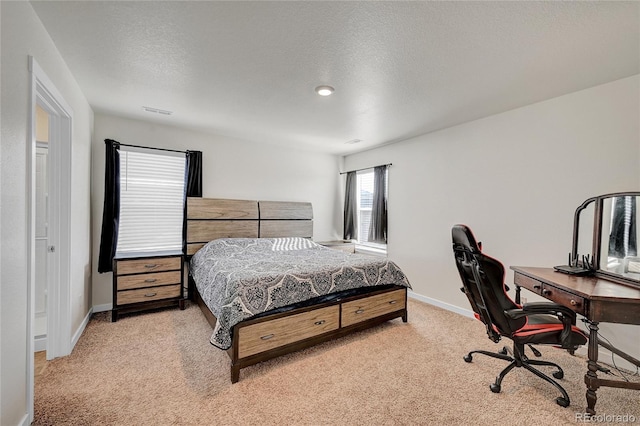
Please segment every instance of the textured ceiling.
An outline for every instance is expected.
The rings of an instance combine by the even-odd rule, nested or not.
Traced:
[[[221,135],[341,154],[393,142],[640,73],[640,2],[268,2],[205,2],[36,1],[32,4],[95,111],[208,131]],[[327,98],[316,95],[313,88],[322,84],[335,86],[335,94]],[[175,112],[170,116],[147,113],[142,105]],[[344,143],[359,138],[361,144]]]

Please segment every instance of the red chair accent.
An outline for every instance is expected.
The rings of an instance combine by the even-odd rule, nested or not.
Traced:
[[[455,225],[452,230],[453,249],[456,263],[463,285],[461,289],[466,295],[474,312],[475,317],[484,323],[489,338],[497,343],[503,336],[513,341],[513,351],[506,347],[497,353],[479,350],[469,352],[463,359],[471,363],[474,352],[511,362],[489,387],[493,393],[501,392],[501,383],[507,373],[515,367],[522,367],[555,386],[563,394],[555,400],[561,406],[566,407],[571,403],[568,394],[555,380],[532,366],[551,366],[557,369],[551,374],[557,379],[563,379],[564,373],[560,366],[552,362],[528,359],[525,353],[525,345],[534,344],[544,344],[557,345],[573,353],[577,347],[587,342],[587,336],[575,326],[576,314],[568,308],[551,302],[537,302],[520,305],[516,304],[508,295],[504,281],[505,274],[503,265],[498,261],[482,253],[480,245],[469,228],[464,225]]]

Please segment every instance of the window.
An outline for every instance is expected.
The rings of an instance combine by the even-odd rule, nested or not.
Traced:
[[[375,192],[381,189],[375,187],[374,172],[373,168],[357,172],[357,244],[379,249],[386,249],[386,244],[384,243],[370,241],[370,229],[372,218],[372,210]],[[388,189],[386,184],[382,189],[385,194],[385,200]],[[388,180],[385,177],[385,182]]]
[[[348,240],[355,240],[358,248],[365,248],[386,254],[387,238],[387,227],[388,169],[390,163],[372,168],[346,172],[344,206],[343,239]]]
[[[162,151],[141,150],[123,145],[120,149],[120,216],[117,246],[117,253],[152,252],[182,249],[182,232],[183,224],[185,176],[185,154]]]
[[[373,202],[373,193],[374,189],[373,174],[372,170],[357,173],[357,192],[358,196],[357,201],[357,212],[358,223],[357,221],[358,236],[357,241],[360,243],[364,243],[368,242],[368,238],[371,220],[371,213]]]

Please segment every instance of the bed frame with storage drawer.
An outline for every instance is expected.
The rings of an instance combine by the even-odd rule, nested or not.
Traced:
[[[233,327],[232,347],[226,351],[231,359],[231,380],[234,384],[239,381],[241,369],[276,357],[304,349],[358,331],[366,329],[396,318],[402,318],[403,322],[407,322],[407,288],[398,286],[390,289],[378,290],[362,295],[349,297],[289,311],[243,321]],[[215,326],[216,320],[196,290],[196,300],[212,328]]]
[[[233,329],[232,347],[227,350],[231,360],[231,382],[236,383],[239,379],[241,369],[282,355],[296,351],[383,323],[392,319],[400,318],[407,323],[407,289],[401,285],[383,289],[373,287],[365,294],[341,298],[314,305],[246,320],[235,325]],[[187,259],[207,242],[217,238],[235,238],[312,237],[313,229],[311,204],[302,202],[274,202],[196,198],[188,198],[185,216],[186,246]],[[190,297],[196,301],[213,329],[217,319],[203,301],[190,278],[189,287]]]

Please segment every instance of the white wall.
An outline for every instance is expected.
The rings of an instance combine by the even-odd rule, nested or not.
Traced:
[[[306,151],[298,151],[183,129],[167,125],[162,125],[103,114],[96,114],[92,166],[93,256],[94,261],[93,282],[93,304],[103,309],[112,302],[111,273],[97,274],[97,268],[104,196],[104,139],[113,139],[123,143],[181,150],[199,150],[203,152],[203,197],[258,200],[309,201],[313,203],[314,217],[314,240],[336,239],[341,232],[339,161],[338,156]]]
[[[419,294],[468,310],[468,301],[459,290],[460,284],[452,255],[450,229],[456,223],[469,224],[487,252],[507,265],[550,266],[565,263],[571,244],[573,216],[576,207],[588,197],[608,192],[640,190],[640,169],[637,164],[640,153],[640,76],[634,76],[408,140],[403,142],[348,156],[344,160],[346,170],[392,162],[389,174],[389,256],[406,271],[415,291]],[[637,342],[638,328],[602,325],[603,332],[637,357],[640,353]],[[513,274],[509,269],[506,281],[513,283]]]
[[[30,74],[28,70],[28,55],[32,55],[74,111],[72,142],[72,178],[74,185],[71,194],[72,209],[71,254],[73,260],[71,268],[72,316],[72,335],[90,309],[90,253],[89,174],[93,112],[52,41],[28,2],[0,2],[1,18],[1,90],[2,94],[0,162],[2,166],[0,177],[0,210],[1,256],[0,271],[2,296],[0,300],[1,359],[0,376],[1,388],[0,425],[12,425],[24,422],[28,411],[27,386],[27,221],[26,213],[27,201],[26,177],[30,98]]]

